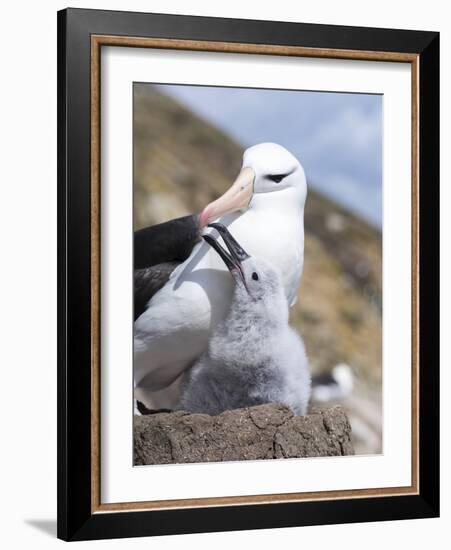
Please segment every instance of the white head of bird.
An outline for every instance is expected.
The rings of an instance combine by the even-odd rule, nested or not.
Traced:
[[[285,208],[290,202],[294,208],[303,208],[307,193],[306,177],[303,168],[297,159],[286,149],[280,145],[273,143],[262,143],[249,148],[244,152],[242,168],[234,183],[220,198],[207,205],[200,214],[199,223],[201,229],[213,221],[226,215],[238,211],[267,206],[274,210],[278,202]]]

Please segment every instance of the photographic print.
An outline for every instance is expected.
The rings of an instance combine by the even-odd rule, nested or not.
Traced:
[[[64,541],[434,517],[439,514],[438,237],[439,35],[430,32],[90,10],[70,9],[58,13],[58,362],[58,535]]]
[[[383,451],[382,406],[382,185],[383,95],[375,94],[160,84],[137,82],[133,83],[134,336],[134,465],[211,462],[378,454]]]

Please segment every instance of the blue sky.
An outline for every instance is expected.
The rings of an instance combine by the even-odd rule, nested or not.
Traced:
[[[291,151],[302,163],[310,185],[339,202],[371,223],[380,227],[382,222],[382,96],[344,93],[233,88],[162,85],[157,87],[233,137],[245,147],[264,141],[277,142]]]

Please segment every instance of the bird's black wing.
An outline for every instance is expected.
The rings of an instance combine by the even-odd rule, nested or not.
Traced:
[[[146,309],[147,304],[154,294],[164,286],[168,280],[172,272],[181,262],[165,262],[154,266],[141,269],[135,269],[134,274],[134,320],[136,320]]]
[[[198,215],[190,215],[152,226],[139,230],[134,233],[134,266],[135,270],[154,266],[168,262],[182,262],[188,258],[194,246],[200,239],[200,232],[198,226]]]

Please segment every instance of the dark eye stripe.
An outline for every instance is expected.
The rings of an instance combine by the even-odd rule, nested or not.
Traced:
[[[268,178],[272,181],[276,183],[280,183],[288,174],[280,174],[278,175],[269,175]]]

